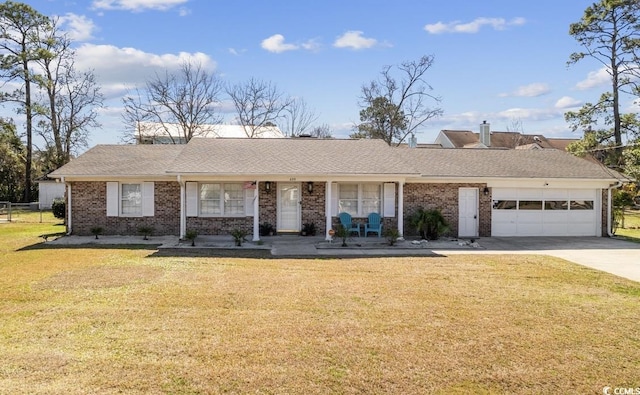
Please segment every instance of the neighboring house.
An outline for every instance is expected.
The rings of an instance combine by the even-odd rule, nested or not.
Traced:
[[[213,139],[197,138],[184,145],[98,145],[51,174],[67,186],[68,232],[88,236],[92,227],[101,226],[107,234],[134,235],[140,226],[153,226],[156,234],[185,236],[187,230],[195,230],[202,235],[228,235],[232,229],[244,229],[259,241],[259,226],[265,222],[273,225],[279,233],[298,233],[304,223],[313,223],[329,238],[329,231],[337,225],[339,212],[349,212],[357,222],[364,223],[369,212],[379,212],[383,218],[383,229],[397,228],[403,236],[416,234],[409,224],[410,217],[419,207],[440,209],[450,224],[452,234],[459,237],[514,236],[604,236],[611,227],[611,190],[619,185],[620,174],[558,150],[455,149],[390,147],[381,140],[351,140],[298,138],[276,139]]]
[[[179,125],[175,124],[164,124],[152,122],[139,122],[137,126],[138,135],[135,141],[139,144],[183,144],[186,142]],[[225,125],[221,124],[211,125],[200,125],[199,129],[194,137],[205,138],[248,138],[247,134],[252,134],[251,130],[240,125]],[[255,129],[253,138],[283,138],[284,135],[277,126],[266,126]]]
[[[471,131],[459,130],[442,130],[436,138],[434,143],[438,144],[444,148],[492,148],[515,149],[554,149],[566,151],[567,146],[571,143],[579,141],[579,139],[559,138],[548,138],[539,134],[522,134],[518,132],[505,132],[491,131],[489,123],[484,122],[480,127],[480,131],[477,133]]]
[[[38,183],[39,191],[39,210],[46,210],[51,209],[53,200],[58,199],[63,199],[65,195],[65,185],[59,182],[59,180],[53,179],[47,177],[43,177],[43,178],[35,181]]]

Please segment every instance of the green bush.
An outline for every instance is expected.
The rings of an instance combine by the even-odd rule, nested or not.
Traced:
[[[52,212],[55,218],[61,219],[65,219],[66,209],[66,204],[64,199],[54,199],[52,203]]]

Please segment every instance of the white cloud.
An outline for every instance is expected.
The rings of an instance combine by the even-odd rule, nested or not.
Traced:
[[[611,78],[606,67],[602,67],[602,68],[596,71],[589,72],[586,79],[577,83],[575,87],[579,90],[585,90],[596,87],[606,85],[611,83]]]
[[[349,48],[357,50],[362,49],[371,48],[377,44],[377,40],[370,38],[363,37],[363,31],[346,31],[343,35],[338,37],[335,41],[333,45],[338,48]]]
[[[125,10],[139,12],[147,9],[165,11],[174,7],[188,2],[188,0],[94,0],[91,6],[95,9],[114,10]]]
[[[69,34],[69,38],[75,41],[86,41],[93,38],[93,33],[96,29],[96,27],[92,20],[85,16],[68,13],[65,15],[59,17],[59,20],[62,25],[62,28]]]
[[[297,45],[285,43],[285,39],[283,35],[279,34],[275,34],[262,41],[261,46],[264,49],[270,52],[277,53],[281,53],[287,51],[296,50],[299,48]]]
[[[480,17],[468,23],[461,23],[460,21],[456,21],[447,23],[440,22],[425,25],[424,29],[431,34],[456,33],[476,33],[484,26],[489,26],[496,30],[503,30],[510,26],[517,26],[524,25],[526,22],[525,18],[520,17],[514,18],[508,21],[503,18],[492,18]]]
[[[519,87],[514,91],[510,93],[503,93],[498,96],[505,97],[513,96],[518,97],[536,97],[541,96],[550,92],[551,90],[548,84],[542,83],[533,83]]]
[[[178,71],[185,60],[200,64],[205,70],[212,72],[216,69],[216,62],[204,53],[190,53],[182,52],[175,54],[157,54],[149,53],[133,48],[121,48],[109,45],[102,45],[84,44],[77,49],[76,65],[79,70],[93,70],[101,85],[103,94],[108,98],[112,98],[122,94],[129,88],[142,85],[157,73]]]
[[[563,96],[557,102],[556,101],[555,108],[560,109],[566,109],[579,106],[582,102],[582,101],[573,98],[568,96]]]

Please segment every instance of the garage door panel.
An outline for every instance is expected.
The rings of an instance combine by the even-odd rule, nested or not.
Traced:
[[[599,204],[597,198],[598,191],[593,189],[576,189],[516,188],[494,188],[493,193],[494,207],[492,211],[492,235],[499,236],[591,236],[598,235],[597,224],[597,208]],[[500,200],[517,200],[523,204],[518,204],[518,209],[499,209],[507,206],[495,203]],[[534,201],[543,201],[544,209],[538,209],[540,204]],[[570,209],[572,204],[574,209]]]

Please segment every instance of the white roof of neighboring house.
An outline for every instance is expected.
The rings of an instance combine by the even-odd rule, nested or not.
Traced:
[[[247,138],[252,132],[247,126],[247,132],[245,132],[245,127],[241,125],[209,124],[204,125],[200,125],[201,131],[192,137],[219,138]],[[142,137],[169,137],[178,138],[183,137],[179,124],[164,124],[153,122],[139,122],[139,132]],[[268,138],[281,138],[285,137],[277,126],[266,126],[257,128],[253,137]]]

